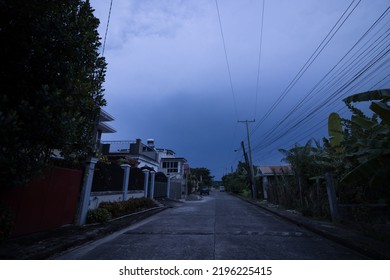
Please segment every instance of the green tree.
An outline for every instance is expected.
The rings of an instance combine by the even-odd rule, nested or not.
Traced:
[[[1,141],[0,160],[0,185],[7,186],[23,184],[27,179],[46,166],[53,150],[58,148],[67,159],[84,160],[94,149],[93,133],[100,106],[105,105],[102,85],[104,81],[106,65],[104,57],[99,57],[98,49],[101,45],[97,30],[99,22],[93,14],[89,1],[73,0],[0,0],[0,137]]]
[[[212,185],[213,177],[211,174],[210,170],[207,168],[202,167],[200,168],[190,168],[190,170],[191,178],[195,179],[195,180],[203,185],[211,186]]]
[[[222,177],[223,184],[226,188],[227,190],[232,192],[235,193],[241,193],[245,191],[250,191],[250,182],[248,174],[248,168],[246,164],[242,162],[239,162],[235,171],[235,172],[227,174]]]

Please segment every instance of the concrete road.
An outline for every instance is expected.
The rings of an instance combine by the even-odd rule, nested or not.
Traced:
[[[285,221],[255,206],[241,200],[224,192],[212,191],[209,196],[204,196],[201,201],[187,201],[180,206],[168,209],[153,216],[139,223],[98,241],[90,243],[61,255],[56,259],[87,259],[92,260],[96,259],[115,260],[128,259],[143,260],[162,259],[173,260],[209,260],[238,259],[243,260],[254,259],[297,259],[301,260],[314,259],[326,260],[331,259],[362,259],[366,258],[358,253],[303,229],[294,224]]]

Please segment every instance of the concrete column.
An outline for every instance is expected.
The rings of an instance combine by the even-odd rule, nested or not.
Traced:
[[[124,171],[124,175],[122,189],[123,197],[123,201],[126,201],[128,198],[128,186],[130,171],[130,167],[132,167],[128,164],[121,164],[120,166]]]
[[[150,198],[154,199],[152,198],[154,198],[154,194],[155,180],[155,171],[150,171]]]
[[[149,171],[147,170],[145,170],[143,171],[144,175],[144,197],[148,197],[148,192],[149,176]]]
[[[89,158],[86,163],[85,171],[84,176],[83,183],[80,200],[80,204],[78,212],[76,219],[76,224],[79,225],[84,225],[86,222],[87,214],[89,205],[89,201],[91,192],[92,185],[95,166],[99,159],[95,158]]]
[[[170,194],[171,182],[171,178],[169,177],[167,177],[167,198],[170,198]]]

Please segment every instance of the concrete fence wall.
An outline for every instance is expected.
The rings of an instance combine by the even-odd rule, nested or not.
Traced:
[[[92,192],[90,196],[88,209],[94,209],[98,208],[99,204],[102,202],[109,202],[122,201],[123,199],[123,193],[121,192]],[[144,197],[144,191],[129,191],[128,194],[128,199],[131,198],[139,198]]]

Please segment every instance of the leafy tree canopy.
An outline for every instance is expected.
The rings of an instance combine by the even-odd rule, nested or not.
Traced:
[[[102,86],[104,81],[106,65],[104,58],[99,56],[98,49],[101,45],[97,30],[100,21],[94,16],[89,1],[73,0],[0,0],[0,137],[1,141],[0,160],[1,167],[0,184],[9,186],[23,184],[27,178],[31,176],[46,165],[54,148],[60,150],[65,157],[76,160],[84,159],[93,149],[93,138],[92,134],[100,106],[105,105]]]
[[[207,168],[202,167],[200,168],[191,168],[190,171],[191,177],[202,183],[204,185],[211,186],[212,184],[213,176],[211,176],[210,170]]]
[[[249,173],[247,164],[240,161],[239,161],[236,169],[234,172],[227,174],[222,177],[223,184],[227,189],[227,190],[235,193],[239,193],[247,189],[249,190],[250,183],[250,179],[248,175]]]

